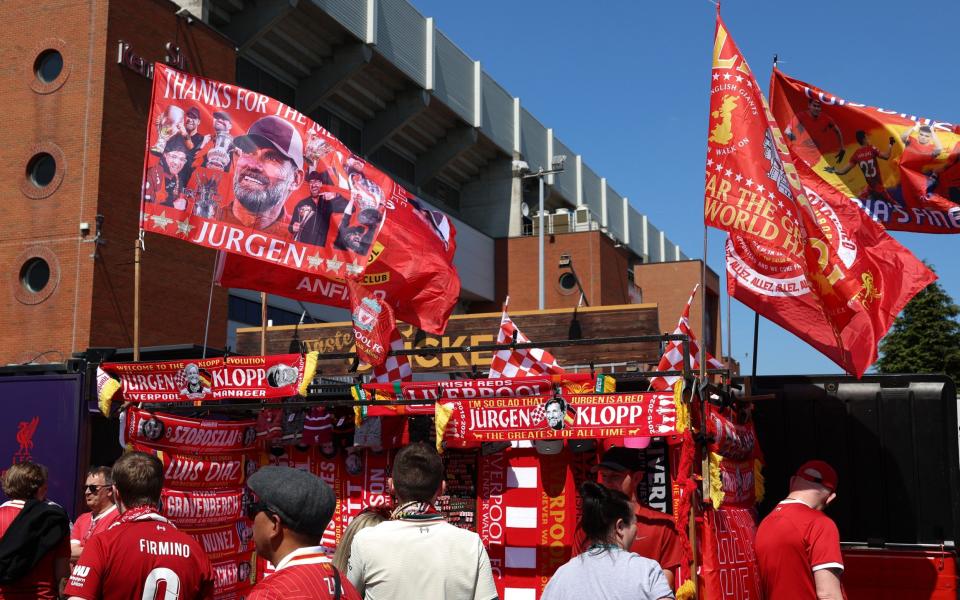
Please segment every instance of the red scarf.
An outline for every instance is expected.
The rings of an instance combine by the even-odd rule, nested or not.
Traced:
[[[128,508],[122,512],[118,519],[111,525],[110,529],[125,523],[146,520],[150,520],[164,522],[172,525],[169,520],[159,514],[158,510],[155,506],[145,505]]]

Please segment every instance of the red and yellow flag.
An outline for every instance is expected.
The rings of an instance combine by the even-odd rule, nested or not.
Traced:
[[[784,139],[750,70],[718,14],[714,47],[705,195],[705,224],[730,232],[727,254],[730,293],[818,349],[852,374],[860,376],[875,359],[877,345],[903,304],[936,277],[907,250],[887,235],[846,197],[828,186],[803,187],[808,169],[803,163],[795,167]]]

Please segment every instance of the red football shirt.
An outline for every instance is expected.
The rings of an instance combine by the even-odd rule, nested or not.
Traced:
[[[831,518],[799,501],[787,499],[781,502],[761,523],[756,534],[755,549],[765,598],[772,600],[783,598],[817,598],[813,572],[820,569],[829,568],[844,569],[838,530]]]
[[[83,546],[90,537],[107,529],[116,521],[119,516],[119,511],[114,504],[102,512],[95,518],[92,517],[92,512],[87,512],[80,515],[74,525],[71,532],[70,538],[71,542],[75,542]]]
[[[879,165],[876,159],[880,154],[877,148],[873,146],[861,146],[850,156],[850,162],[855,164],[859,167],[867,182],[871,187],[882,186],[882,181],[879,170]]]
[[[917,140],[913,138],[909,138],[900,159],[900,164],[916,167],[920,167],[932,163],[940,155],[933,143],[922,144]]]
[[[320,546],[299,548],[280,561],[274,572],[259,582],[247,596],[247,600],[332,600],[335,596],[336,583],[334,575],[334,567]],[[361,600],[361,597],[345,575],[340,573],[341,596],[342,600]]]
[[[69,536],[65,536],[61,543],[43,557],[33,568],[29,573],[15,583],[0,586],[0,600],[31,600],[35,599],[54,600],[58,597],[58,585],[55,581],[54,570],[56,559],[69,559],[70,553],[70,547]],[[12,522],[24,506],[24,500],[11,500],[0,505],[0,538],[4,535]]]
[[[680,539],[673,520],[671,516],[647,507],[639,506],[636,511],[637,517],[637,535],[629,551],[657,561],[665,571],[675,571],[683,562],[683,557]]]
[[[201,547],[192,537],[178,530],[167,520],[154,513],[150,513],[137,520],[126,523],[120,523],[89,539],[68,581],[65,594],[91,600],[140,600],[144,598],[164,598],[165,590],[177,589],[178,600],[211,598],[213,594],[213,581],[211,563]]]

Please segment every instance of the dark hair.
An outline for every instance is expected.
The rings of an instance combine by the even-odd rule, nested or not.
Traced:
[[[2,490],[8,497],[14,500],[27,500],[36,498],[38,490],[47,482],[48,472],[46,466],[28,461],[12,465],[4,474],[2,482]]]
[[[583,500],[581,520],[579,526],[585,537],[588,544],[610,542],[613,537],[613,531],[618,520],[622,520],[626,523],[630,523],[636,518],[629,499],[626,495],[619,491],[610,489],[591,481],[585,481],[581,487],[581,495]]]
[[[932,133],[932,128],[928,125],[923,125],[918,128],[919,133],[920,132],[927,133]]]
[[[857,141],[862,145],[866,143],[866,133],[862,130],[858,130],[855,134]]]
[[[163,465],[157,457],[143,452],[129,452],[120,457],[115,463],[112,469],[112,478],[123,503],[126,508],[146,505],[155,506],[159,503],[163,481]]]
[[[87,477],[94,477],[99,475],[103,477],[105,485],[112,485],[113,481],[112,474],[112,468],[105,466],[95,466],[88,469]]]
[[[421,442],[408,445],[399,451],[395,458],[392,474],[394,488],[399,501],[404,502],[414,501],[423,502],[431,501],[441,485],[444,470],[441,458],[433,447]]]

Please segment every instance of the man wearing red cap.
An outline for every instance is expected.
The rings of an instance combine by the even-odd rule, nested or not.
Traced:
[[[824,461],[812,460],[802,464],[790,482],[790,492],[761,523],[756,534],[755,549],[765,598],[769,600],[806,598],[820,600],[840,600],[845,598],[840,580],[844,568],[838,530],[835,523],[822,512],[835,499],[838,477],[835,470]]]

